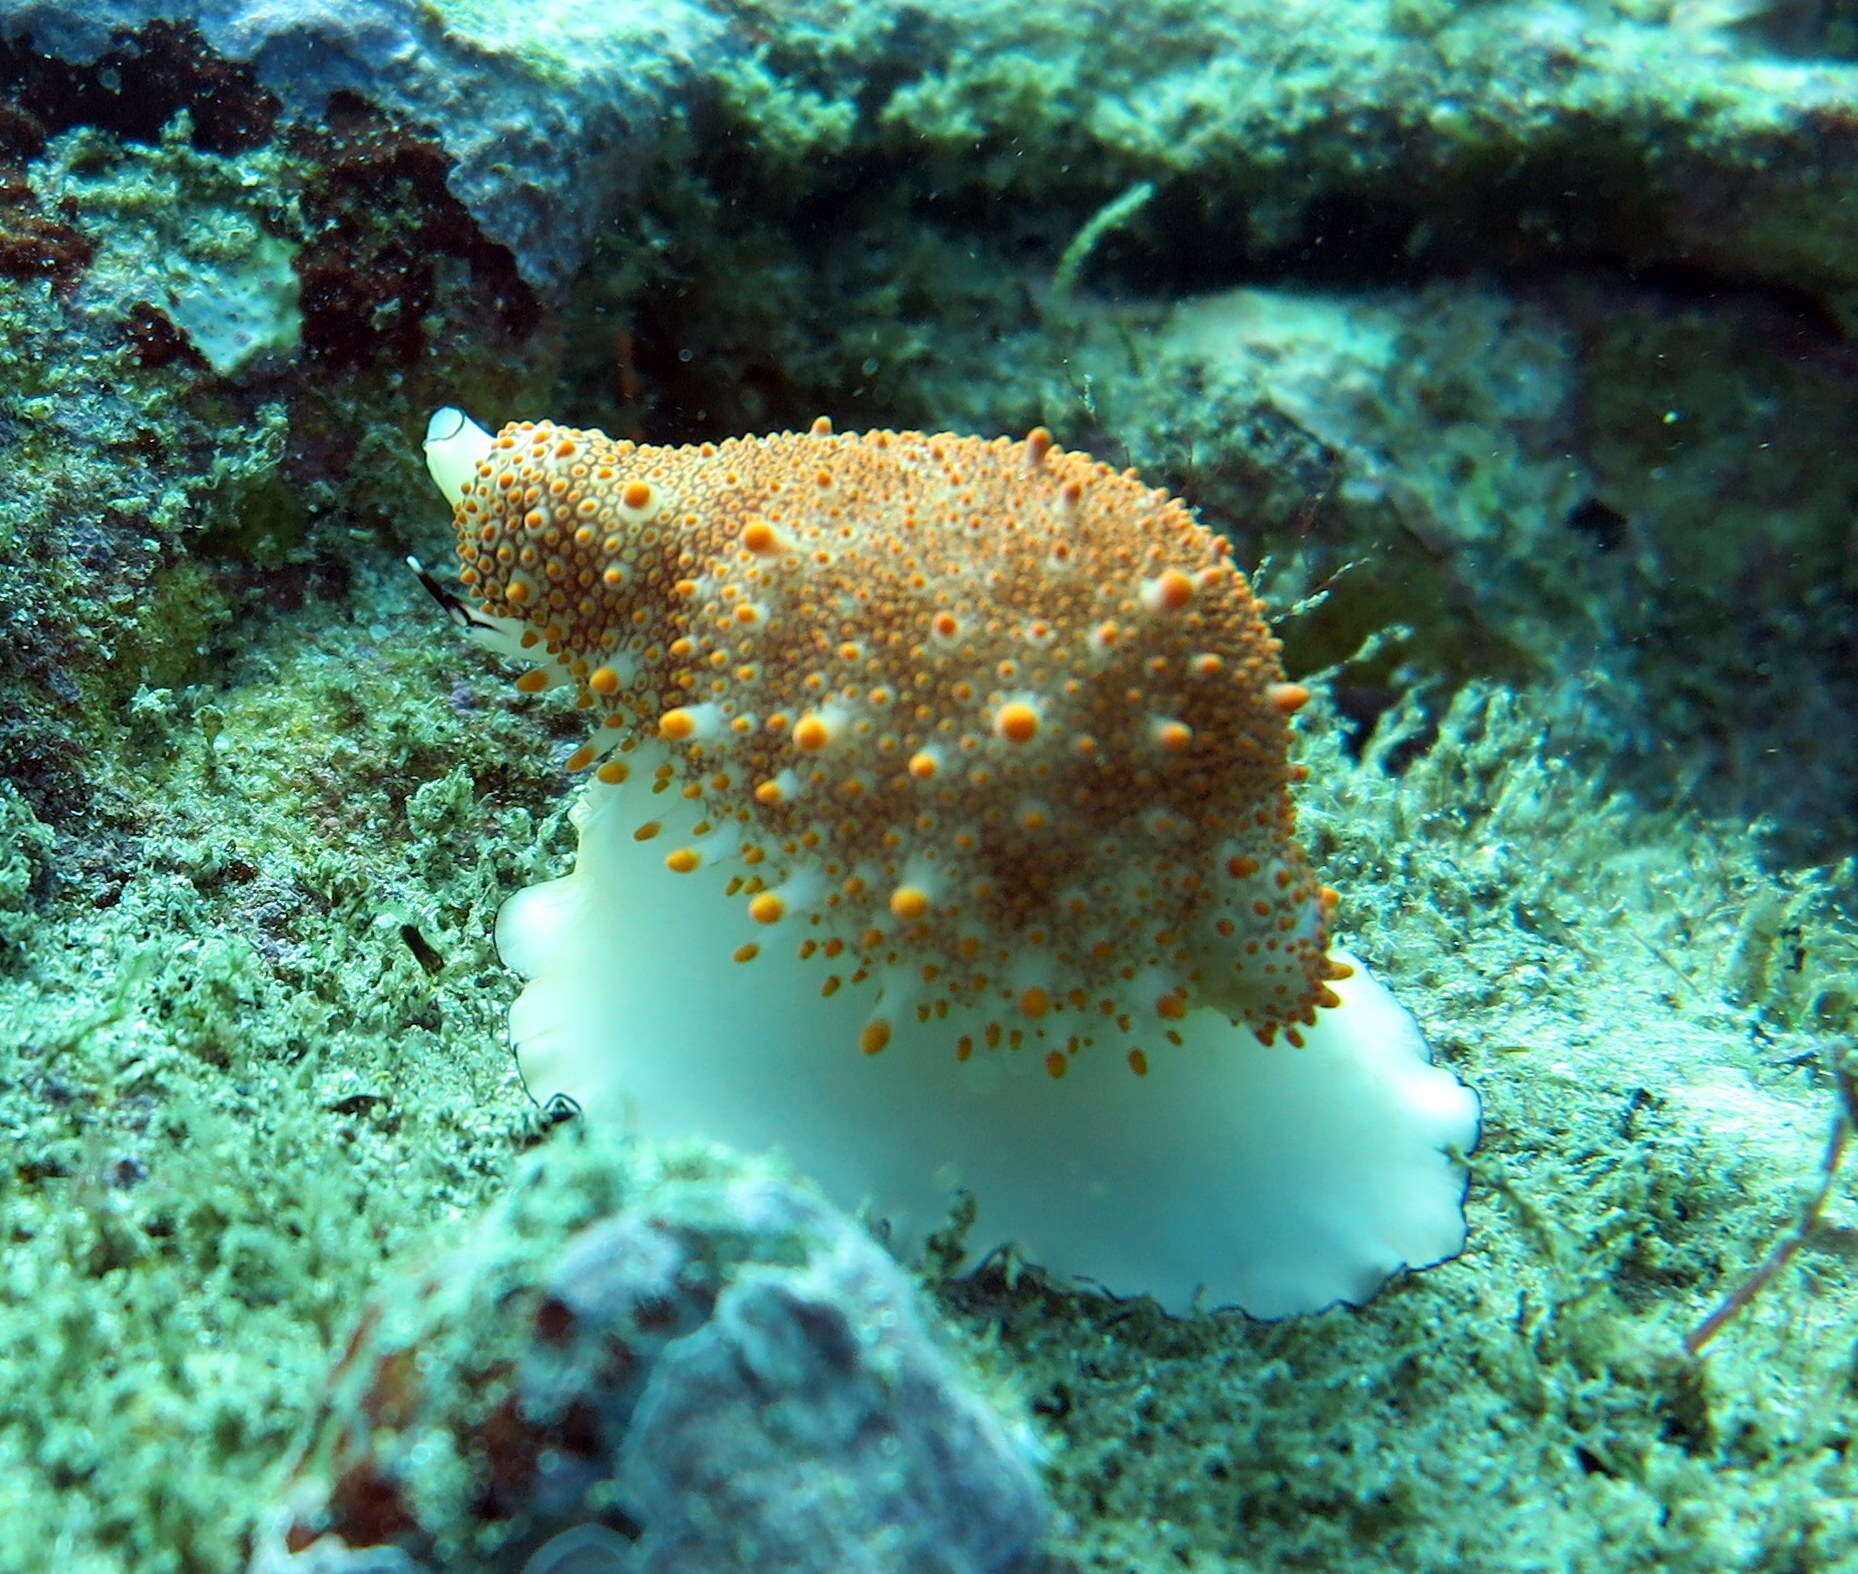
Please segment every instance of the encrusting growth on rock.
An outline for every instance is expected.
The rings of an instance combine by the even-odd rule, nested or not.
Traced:
[[[1312,1022],[1341,966],[1327,959],[1323,895],[1294,839],[1285,719],[1308,695],[1283,679],[1276,642],[1228,546],[1167,495],[1034,432],[1021,442],[895,432],[836,435],[822,419],[811,430],[679,449],[645,447],[543,422],[507,426],[477,462],[456,506],[464,580],[491,617],[521,620],[531,655],[577,687],[593,726],[571,764],[617,777],[641,736],[668,744],[653,785],[703,805],[703,816],[664,861],[674,873],[726,869],[735,901],[817,965],[822,988],[877,978],[883,989],[862,1047],[883,1049],[899,999],[920,1019],[978,1006],[982,1035],[1047,1045],[1051,1074],[1108,1040],[1138,1068],[1188,1007],[1207,1004],[1271,1040]]]
[[[1430,1059],[1416,1024],[1378,983],[1329,946],[1331,892],[1317,882],[1295,838],[1288,720],[1305,702],[1227,545],[1167,494],[1033,432],[1020,440],[813,429],[671,449],[530,421],[489,434],[452,409],[434,416],[425,453],[453,512],[469,605],[431,587],[475,637],[528,663],[523,692],[567,686],[586,715],[575,871],[512,897],[497,921],[500,953],[527,980],[511,1028],[529,1091],[646,1135],[713,1138],[751,1151],[778,1148],[847,1205],[871,1202],[902,1249],[942,1222],[955,1189],[971,1192],[987,1246],[1012,1241],[1044,1267],[1185,1310],[1197,1294],[1272,1316],[1368,1296],[1393,1270],[1450,1256],[1463,1241],[1461,1151],[1476,1142],[1477,1101]]]

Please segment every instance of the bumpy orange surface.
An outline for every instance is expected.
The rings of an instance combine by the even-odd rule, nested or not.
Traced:
[[[725,865],[727,899],[744,903],[767,940],[736,953],[746,963],[778,942],[819,968],[825,992],[873,974],[918,1017],[1046,1046],[1054,1076],[1082,1046],[1111,1037],[1136,1066],[1189,1008],[1210,1005],[1269,1039],[1334,1001],[1323,914],[1329,901],[1295,843],[1287,717],[1308,696],[1283,680],[1276,642],[1227,546],[1172,498],[1035,432],[1021,442],[892,432],[835,435],[823,420],[812,430],[682,448],[647,447],[545,422],[506,426],[456,508],[463,573],[489,614],[523,620],[543,669],[572,680],[601,723],[573,763],[615,785],[639,770],[706,807],[691,845],[667,848],[667,879]],[[872,1053],[890,1038],[881,1015],[864,1033]],[[647,794],[636,836],[655,835]]]

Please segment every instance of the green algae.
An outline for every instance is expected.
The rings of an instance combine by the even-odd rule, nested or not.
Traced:
[[[85,246],[90,261],[78,280],[8,281],[0,295],[0,552],[22,567],[0,608],[12,658],[0,671],[0,732],[16,783],[50,824],[61,825],[93,808],[101,780],[83,762],[112,748],[119,715],[138,691],[210,683],[220,660],[240,647],[237,624],[345,579],[357,526],[414,517],[412,476],[385,460],[416,439],[434,397],[419,373],[393,364],[329,376],[299,350],[295,271],[333,248],[359,272],[384,244],[403,245],[404,211],[371,213],[374,229],[347,224],[343,182],[324,171],[307,145],[280,143],[232,153],[201,148],[184,111],[146,145],[90,126],[51,139],[31,170],[31,198]],[[505,365],[493,331],[478,350],[460,338],[448,372],[487,398],[514,399],[546,377],[547,338],[537,335],[525,366]],[[449,259],[451,291],[424,329],[453,332],[475,312],[475,280]],[[409,185],[380,181],[382,199],[413,204]],[[342,283],[319,274],[322,311]],[[345,148],[351,187],[366,156]],[[252,293],[270,292],[266,311],[249,310]],[[353,459],[344,485],[327,477]]]
[[[714,123],[684,130],[580,285],[567,330],[513,367],[452,332],[441,372],[368,366],[279,403],[236,396],[72,329],[50,284],[9,291],[0,320],[11,459],[0,484],[0,547],[32,569],[9,584],[8,740],[16,777],[0,797],[0,1506],[9,1528],[0,1568],[229,1569],[370,1284],[493,1200],[541,1125],[500,1046],[514,983],[489,948],[497,901],[558,865],[571,716],[511,697],[397,565],[406,547],[442,561],[446,532],[413,453],[434,390],[486,417],[571,414],[678,440],[811,418],[1056,431],[1199,502],[1282,606],[1293,670],[1317,673],[1302,831],[1344,898],[1342,928],[1486,1101],[1465,1257],[1398,1284],[1368,1308],[1277,1325],[1164,1319],[995,1272],[937,1291],[953,1332],[1046,1436],[1065,1559],[1084,1569],[1828,1569],[1856,1564],[1849,1197],[1775,1286],[1693,1363],[1680,1341],[1795,1215],[1833,1109],[1821,1065],[1858,1011],[1858,959],[1836,739],[1848,736],[1831,607],[1850,590],[1848,457],[1827,451],[1847,390],[1823,335],[1756,289],[1688,300],[1587,261],[1694,255],[1733,283],[1849,288],[1852,253],[1833,197],[1789,172],[1701,251],[1667,202],[1575,210],[1492,171],[1579,169],[1615,194],[1647,192],[1620,147],[1761,174],[1764,98],[1789,70],[1666,40],[1677,82],[1588,62],[1557,98],[1544,61],[1499,47],[1516,7],[1404,7],[1387,37],[1339,10],[1260,41],[1244,10],[1182,5],[1160,57],[1104,49],[1087,13],[981,6],[963,39],[920,17],[939,64],[870,95],[864,74],[895,22],[882,7],[745,7],[772,35],[719,79]],[[1574,258],[1579,278],[1280,279],[1315,235],[1309,191],[1425,206],[1399,267]],[[288,190],[303,171],[84,139],[60,147],[88,202],[160,169],[235,191],[242,168]],[[121,501],[128,526],[81,542],[53,532],[75,497]],[[1151,179],[1158,193],[1064,271],[1066,251],[1118,194]],[[358,432],[345,476],[293,465],[287,444]],[[1338,89],[1400,154],[1376,154],[1329,113]],[[637,323],[630,393],[608,354],[616,322]],[[1618,522],[1614,546],[1569,523],[1592,501]],[[1268,333],[1228,333],[1237,279]],[[385,190],[368,240],[390,238],[404,211]]]
[[[0,678],[0,724],[19,784],[54,824],[94,802],[95,786],[80,764],[90,751],[109,747],[110,719],[140,685],[169,686],[197,680],[225,626],[253,599],[250,575],[286,571],[299,560],[307,526],[298,498],[278,484],[286,423],[282,403],[224,386],[186,358],[185,342],[157,333],[153,313],[190,270],[234,268],[271,225],[289,226],[289,161],[270,151],[241,158],[196,151],[182,115],[157,146],[139,148],[87,128],[57,139],[33,168],[33,197],[83,241],[92,259],[82,281],[66,289],[51,281],[11,285],[0,297],[0,421],[4,421],[7,460],[0,481],[0,547],[24,570],[10,586],[4,611],[12,658]],[[238,556],[234,573],[209,557],[215,543]]]
[[[1112,1312],[1023,1281],[948,1287],[944,1300],[1055,1433],[1055,1491],[1079,1527],[1067,1549],[1082,1568],[1842,1568],[1858,1555],[1858,1525],[1847,1512],[1851,1319],[1858,1302],[1839,1231],[1822,1231],[1786,1283],[1740,1318],[1702,1362],[1684,1355],[1681,1340],[1748,1269],[1810,1184],[1832,1099],[1786,1056],[1750,1043],[1751,1014],[1724,999],[1745,911],[1776,893],[1733,837],[1633,808],[1578,775],[1532,702],[1497,692],[1461,696],[1431,747],[1399,780],[1347,762],[1334,727],[1315,722],[1304,824],[1321,865],[1345,885],[1344,933],[1423,1018],[1439,1054],[1482,1093],[1486,1128],[1473,1164],[1471,1244],[1462,1258],[1396,1284],[1367,1308],[1277,1324],[1172,1322],[1138,1306]],[[1814,971],[1850,951],[1849,921],[1813,926]]]
[[[265,149],[236,156],[196,149],[192,117],[183,110],[164,127],[159,144],[142,148],[86,126],[55,140],[35,169],[34,195],[42,207],[73,211],[92,251],[82,286],[88,310],[149,305],[164,311],[220,376],[239,375],[264,357],[289,356],[300,344],[302,322],[294,264],[305,227],[292,193],[300,165],[281,150]]]
[[[1849,978],[1854,939],[1833,908],[1759,872],[1746,838],[1621,799],[1572,763],[1586,740],[1555,728],[1550,704],[1501,690],[1467,693],[1440,719],[1414,699],[1357,762],[1321,711],[1306,742],[1305,832],[1324,870],[1345,887],[1344,928],[1486,1102],[1465,1257],[1396,1285],[1368,1308],[1271,1326],[1230,1318],[1182,1322],[987,1274],[939,1293],[954,1330],[1010,1402],[1029,1402],[1052,1452],[1051,1480],[1077,1567],[1520,1567],[1545,1534],[1605,1566],[1772,1567],[1793,1548],[1818,1567],[1858,1553],[1858,1531],[1826,1506],[1846,1483],[1848,1348],[1855,1293],[1830,1235],[1698,1365],[1681,1356],[1680,1338],[1758,1253],[1811,1176],[1828,1103],[1781,1050],[1812,1043],[1828,1009],[1791,1007],[1793,972],[1745,932],[1757,906],[1761,933],[1803,935],[1812,978]],[[559,788],[536,708],[499,691],[384,563],[342,620],[300,613],[257,642],[221,694],[210,744],[189,695],[149,700],[122,766],[150,776],[138,870],[62,870],[30,821],[3,888],[14,936],[0,997],[13,1056],[0,1095],[13,1160],[0,1179],[0,1337],[22,1356],[0,1366],[0,1435],[19,1546],[69,1545],[82,1569],[226,1568],[361,1296],[383,1266],[491,1199],[538,1126],[499,1043],[511,987],[486,939],[499,895],[548,871],[536,844]],[[1437,726],[1437,739],[1397,777],[1383,769],[1410,729]],[[437,968],[403,939],[413,924]]]
[[[39,1566],[34,1548],[70,1546],[84,1568],[221,1569],[235,1565],[257,1484],[278,1461],[360,1296],[389,1254],[491,1197],[537,1124],[498,1051],[500,1007],[485,936],[507,860],[455,855],[454,840],[510,830],[507,851],[534,877],[531,811],[513,803],[486,813],[455,721],[443,761],[431,754],[422,714],[445,709],[447,649],[429,638],[398,656],[284,625],[244,657],[244,678],[217,696],[215,736],[199,725],[200,692],[147,698],[133,738],[103,772],[136,776],[145,819],[122,865],[50,860],[44,835],[29,842],[41,879],[8,878],[10,950],[0,1000],[10,1052],[0,1098],[10,1162],[0,1176],[4,1448],[18,1466],[0,1473],[20,1568]],[[508,733],[508,759],[477,758],[490,794],[508,797],[526,777]],[[370,724],[368,666],[398,669],[397,702]],[[393,616],[432,633],[405,596],[392,596]],[[430,971],[402,931],[415,928],[440,965]],[[482,689],[453,693],[453,704],[485,704]],[[490,712],[481,733],[505,732]]]

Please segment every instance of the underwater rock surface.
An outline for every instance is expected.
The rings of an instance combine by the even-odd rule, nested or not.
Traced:
[[[1858,50],[1852,7],[1735,0],[1169,0],[1119,9],[1031,0],[745,0],[655,6],[18,0],[0,7],[0,1516],[0,1571],[220,1574],[250,1557],[258,1481],[301,1442],[342,1344],[390,1269],[496,1203],[544,1124],[511,1064],[504,1023],[517,986],[490,939],[501,899],[566,866],[566,773],[585,715],[510,694],[506,668],[459,645],[402,563],[451,549],[413,453],[431,407],[462,403],[492,423],[538,409],[650,444],[691,444],[809,424],[1022,434],[1036,424],[1187,499],[1270,601],[1289,677],[1305,686],[1298,835],[1342,899],[1334,921],[1484,1103],[1465,1254],[1353,1310],[1265,1325],[1069,1295],[1007,1261],[928,1296],[986,1393],[1025,1397],[1047,1450],[1055,1559],[1091,1574],[1210,1568],[1749,1571],[1858,1565],[1852,1205],[1843,1181],[1787,1270],[1695,1361],[1683,1346],[1817,1187],[1842,1047],[1858,1034],[1858,741],[1858,374],[1851,213]],[[556,1564],[613,1550],[587,1537],[549,1544]]]
[[[178,3],[174,0],[108,0],[99,6],[28,0],[0,19],[0,32],[62,61],[86,66],[135,31],[166,23],[195,29],[205,48],[224,61],[246,67],[291,119],[315,124],[338,93],[366,100],[434,136],[452,163],[448,181],[492,242],[509,248],[531,284],[559,286],[581,262],[587,240],[617,194],[628,188],[689,82],[716,58],[723,24],[715,11],[687,0],[628,0],[625,5],[429,6],[410,0],[331,0],[269,5],[248,0]]]
[[[1011,1434],[932,1339],[911,1285],[877,1244],[807,1190],[760,1167],[706,1156],[657,1165],[627,1157],[622,1144],[569,1134],[539,1153],[464,1246],[373,1296],[332,1375],[285,1508],[261,1537],[250,1574],[358,1574],[362,1571],[656,1574],[907,1569],[925,1574],[1033,1574],[1047,1520],[1029,1433]]]

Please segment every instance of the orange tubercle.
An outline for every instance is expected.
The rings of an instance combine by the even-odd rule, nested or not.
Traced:
[[[784,549],[784,543],[778,531],[766,520],[754,519],[743,530],[742,543],[746,550],[759,557],[777,557]]]
[[[1295,714],[1307,705],[1312,695],[1305,685],[1289,682],[1280,682],[1268,685],[1266,689],[1267,698],[1282,713],[1287,716]]]
[[[929,910],[929,899],[926,893],[918,887],[905,885],[895,889],[890,896],[889,904],[892,914],[900,920],[909,921],[921,919]]]
[[[1032,741],[1039,728],[1039,714],[1031,705],[1021,702],[1009,702],[999,708],[994,717],[994,728],[998,736],[1017,745]]]
[[[1169,569],[1159,576],[1152,588],[1152,597],[1155,605],[1163,610],[1177,611],[1186,607],[1194,599],[1195,587],[1193,580],[1186,574],[1176,569]]]

